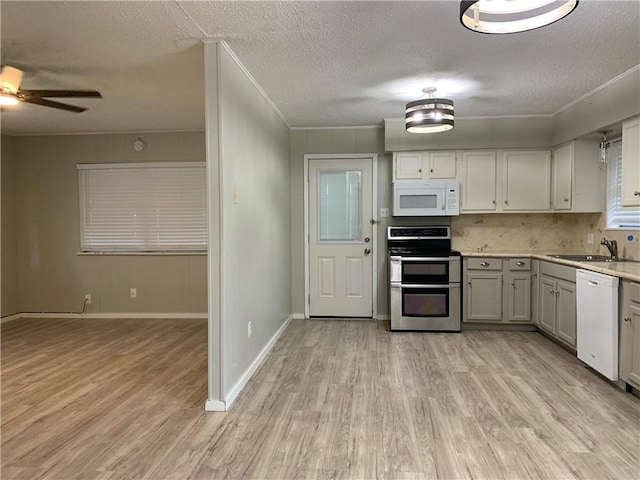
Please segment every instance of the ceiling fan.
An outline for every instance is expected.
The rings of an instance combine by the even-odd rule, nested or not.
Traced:
[[[86,108],[76,106],[50,100],[47,98],[102,98],[101,94],[97,91],[93,90],[30,90],[20,89],[20,86],[24,72],[16,68],[9,66],[3,66],[0,75],[0,106],[7,106],[16,105],[20,102],[29,103],[68,111],[78,113],[85,111]]]

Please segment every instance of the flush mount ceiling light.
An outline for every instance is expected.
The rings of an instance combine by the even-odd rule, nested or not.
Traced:
[[[437,89],[433,87],[423,88],[423,93],[429,97],[422,99],[410,102],[406,104],[405,119],[405,127],[407,132],[414,133],[432,133],[441,132],[453,129],[454,125],[454,104],[452,100],[443,98],[434,98],[433,94]]]
[[[578,5],[578,0],[480,0],[476,1],[460,1],[460,20],[463,26],[477,32],[491,34],[504,34],[522,32],[542,27],[558,21],[571,13]]]
[[[10,106],[17,105],[19,101],[17,94],[22,78],[22,72],[14,67],[4,66],[1,71],[0,76],[0,106]]]

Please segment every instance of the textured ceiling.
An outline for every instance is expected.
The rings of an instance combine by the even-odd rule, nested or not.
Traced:
[[[458,22],[458,1],[372,2],[208,2],[204,1],[110,2],[1,2],[1,63],[24,69],[23,88],[97,88],[105,98],[75,101],[90,109],[78,115],[27,104],[1,110],[1,132],[15,134],[40,133],[204,130],[203,39],[224,39],[272,100],[291,127],[316,127],[380,125],[384,118],[401,118],[405,102],[419,98],[424,86],[437,86],[437,95],[454,98],[457,116],[549,115],[640,63],[640,3],[636,1],[582,1],[572,15],[546,28],[514,35],[480,35],[464,29]]]

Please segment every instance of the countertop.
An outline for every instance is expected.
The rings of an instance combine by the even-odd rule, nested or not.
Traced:
[[[461,251],[463,257],[505,258],[511,257],[526,258],[533,258],[583,269],[619,277],[620,278],[636,282],[640,282],[640,262],[581,262],[556,258],[550,254],[512,251],[498,252],[475,252]]]

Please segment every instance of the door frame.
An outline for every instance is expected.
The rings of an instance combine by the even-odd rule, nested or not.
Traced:
[[[378,293],[377,285],[378,273],[378,238],[377,225],[379,222],[377,213],[378,181],[378,153],[353,153],[351,154],[304,154],[304,255],[304,276],[305,318],[310,318],[310,286],[309,282],[310,264],[309,201],[309,160],[316,160],[345,159],[371,159],[372,165],[372,218],[375,222],[372,229],[372,244],[371,248],[373,253],[372,264],[372,318],[377,319]]]

